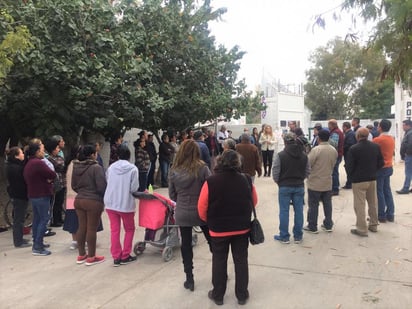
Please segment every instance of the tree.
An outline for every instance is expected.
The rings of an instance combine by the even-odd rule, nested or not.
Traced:
[[[390,79],[402,82],[410,86],[412,74],[412,1],[386,0],[344,0],[341,7],[342,10],[351,11],[355,11],[352,15],[352,19],[355,26],[359,17],[365,21],[372,21],[376,23],[369,40],[368,48],[373,48],[383,53],[390,61],[381,68],[381,79]],[[326,13],[316,16],[315,23],[323,27],[326,25],[327,13]],[[348,37],[356,39],[357,35],[349,32]],[[332,15],[336,21],[338,14],[333,12]]]
[[[235,47],[230,50],[216,46],[207,28],[207,23],[223,14],[224,10],[212,11],[208,1],[163,1],[159,0],[143,1],[118,1],[113,6],[106,0],[36,0],[9,4],[8,10],[15,20],[27,26],[32,34],[34,47],[29,53],[17,57],[17,62],[7,78],[7,87],[0,88],[6,100],[0,103],[0,112],[7,111],[8,122],[18,136],[47,136],[58,133],[64,135],[68,139],[77,137],[84,132],[99,132],[108,137],[113,131],[133,127],[140,127],[154,130],[171,127],[179,129],[197,122],[212,119],[222,114],[233,116],[236,111],[240,112],[254,105],[250,93],[246,93],[243,81],[236,81],[239,62],[244,54]]]
[[[340,38],[336,38],[328,43],[326,47],[319,47],[311,56],[311,60],[314,66],[306,73],[308,82],[305,86],[305,104],[312,110],[314,119],[324,120],[331,118],[344,119],[355,115],[367,118],[380,118],[390,116],[390,107],[393,103],[393,85],[390,80],[383,82],[379,80],[379,72],[386,62],[383,54],[370,49],[365,51],[356,43],[344,41]]]

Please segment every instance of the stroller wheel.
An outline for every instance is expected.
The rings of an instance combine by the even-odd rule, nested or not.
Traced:
[[[138,255],[142,254],[145,249],[146,246],[145,242],[137,242],[134,246],[133,250],[136,256],[137,255]]]
[[[198,235],[196,234],[192,234],[192,247],[196,246],[198,241]]]
[[[165,247],[162,252],[162,256],[165,262],[166,262],[170,261],[173,257],[173,251],[172,247]]]

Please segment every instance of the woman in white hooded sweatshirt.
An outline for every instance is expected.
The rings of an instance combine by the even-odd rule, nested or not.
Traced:
[[[137,167],[128,161],[131,154],[129,148],[125,145],[121,145],[118,150],[119,160],[110,165],[106,173],[107,182],[107,186],[104,197],[104,204],[110,221],[111,237],[111,254],[114,260],[114,266],[126,265],[136,260],[136,257],[130,255],[132,248],[135,229],[135,221],[136,201],[132,194],[138,191],[139,185],[139,175]],[[124,234],[123,249],[121,244],[120,237],[121,222],[123,222]]]

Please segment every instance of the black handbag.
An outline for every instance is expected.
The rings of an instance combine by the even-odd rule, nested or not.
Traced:
[[[251,209],[252,207],[253,218],[251,222],[250,228],[249,239],[251,244],[253,245],[260,244],[264,242],[264,235],[262,227],[259,221],[258,221],[254,205],[253,206],[252,197],[250,200]],[[249,179],[245,176],[247,175],[242,174],[246,180],[251,193],[252,191],[251,183],[249,183]]]
[[[252,221],[251,220],[250,234],[249,239],[250,237],[250,243],[253,245],[260,244],[264,242],[264,235],[262,227],[256,216],[256,212],[252,204],[252,208],[254,217]]]

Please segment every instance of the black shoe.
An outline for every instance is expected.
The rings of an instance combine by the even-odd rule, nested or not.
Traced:
[[[338,196],[339,195],[339,191],[333,191],[332,194],[332,196]]]
[[[249,297],[249,293],[247,293],[247,297],[246,298],[242,300],[238,299],[238,304],[241,305],[245,305]]]
[[[221,306],[219,305],[223,305],[223,300],[218,300],[213,297],[213,290],[210,290],[208,293],[208,298],[213,301],[214,301],[215,304]]]
[[[187,289],[188,289],[193,292],[194,290],[194,282],[193,280],[189,281],[191,280],[186,280],[184,283],[184,288]]]
[[[60,223],[53,223],[49,225],[52,227],[62,227],[62,224]]]
[[[410,189],[409,192],[412,193],[412,189]]]
[[[352,189],[352,186],[351,186],[346,185],[341,188],[343,189]]]
[[[387,221],[387,219],[383,218],[382,219],[378,218],[378,221],[381,223],[386,223]]]
[[[48,237],[56,235],[56,233],[52,231],[48,230],[47,230],[44,235],[44,237]]]
[[[50,248],[50,244],[43,244],[43,248]]]
[[[394,217],[388,217],[386,220],[389,222],[394,222]]]
[[[130,256],[125,259],[122,259],[120,262],[121,265],[126,265],[137,260],[137,257],[136,256],[132,256],[128,255]]]
[[[396,193],[399,194],[409,194],[410,191],[404,190],[397,190]]]
[[[121,260],[119,259],[114,259],[113,266],[115,267],[119,267],[121,264]]]

